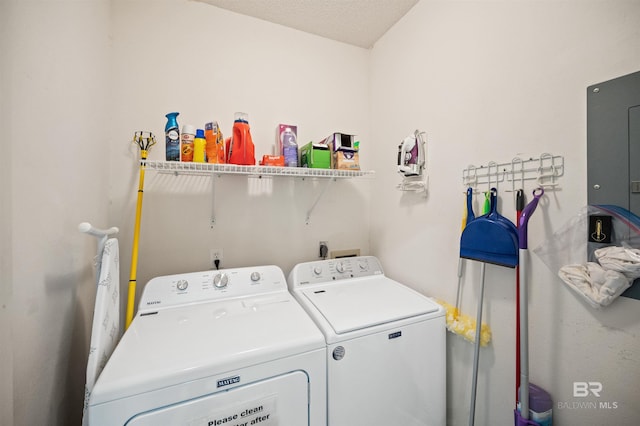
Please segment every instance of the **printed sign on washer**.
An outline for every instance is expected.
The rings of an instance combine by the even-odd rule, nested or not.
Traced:
[[[211,413],[204,417],[199,418],[187,423],[187,426],[250,426],[254,425],[265,426],[278,426],[277,412],[276,407],[277,395],[271,395],[266,397],[254,400],[242,402]]]

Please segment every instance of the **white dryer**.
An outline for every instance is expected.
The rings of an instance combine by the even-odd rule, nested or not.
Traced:
[[[328,426],[444,426],[446,422],[446,380],[445,311],[441,306],[415,291],[385,276],[379,261],[374,257],[364,256],[304,263],[295,266],[288,277],[289,288],[323,332],[328,348],[327,357]]]
[[[284,274],[276,265],[191,273],[154,278],[145,287],[136,316],[116,348],[94,387],[89,404],[89,419],[92,426],[112,425],[259,426],[292,425],[326,426],[326,347],[323,336],[313,322],[288,291]]]

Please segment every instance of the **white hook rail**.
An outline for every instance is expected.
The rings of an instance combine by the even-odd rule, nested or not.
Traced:
[[[539,157],[535,158],[523,159],[516,157],[511,162],[497,163],[492,161],[485,165],[480,166],[470,165],[463,169],[462,176],[463,186],[477,189],[478,185],[498,186],[498,183],[506,181],[511,183],[512,189],[510,192],[516,189],[516,183],[520,183],[523,187],[525,182],[535,180],[537,185],[549,190],[557,188],[559,184],[557,179],[564,175],[564,157],[547,153],[542,153]]]

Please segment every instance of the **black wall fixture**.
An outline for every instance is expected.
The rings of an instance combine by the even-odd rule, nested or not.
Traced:
[[[587,87],[587,109],[588,201],[589,205],[608,204],[620,206],[640,217],[640,71]],[[622,295],[640,300],[640,280],[636,280],[633,286]]]

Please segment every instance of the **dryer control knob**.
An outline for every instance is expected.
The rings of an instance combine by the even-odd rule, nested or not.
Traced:
[[[176,284],[176,286],[179,291],[183,291],[187,289],[189,284],[187,280],[179,280]]]
[[[252,272],[250,276],[251,281],[256,282],[260,280],[260,273],[258,272]]]
[[[313,269],[313,273],[316,275],[320,275],[322,272],[322,268],[319,266],[315,266]]]
[[[224,273],[219,273],[214,277],[213,282],[213,283],[216,288],[221,289],[225,288],[228,284],[228,276]]]
[[[336,265],[336,271],[339,273],[343,273],[345,270],[344,264],[342,262],[338,262]]]

